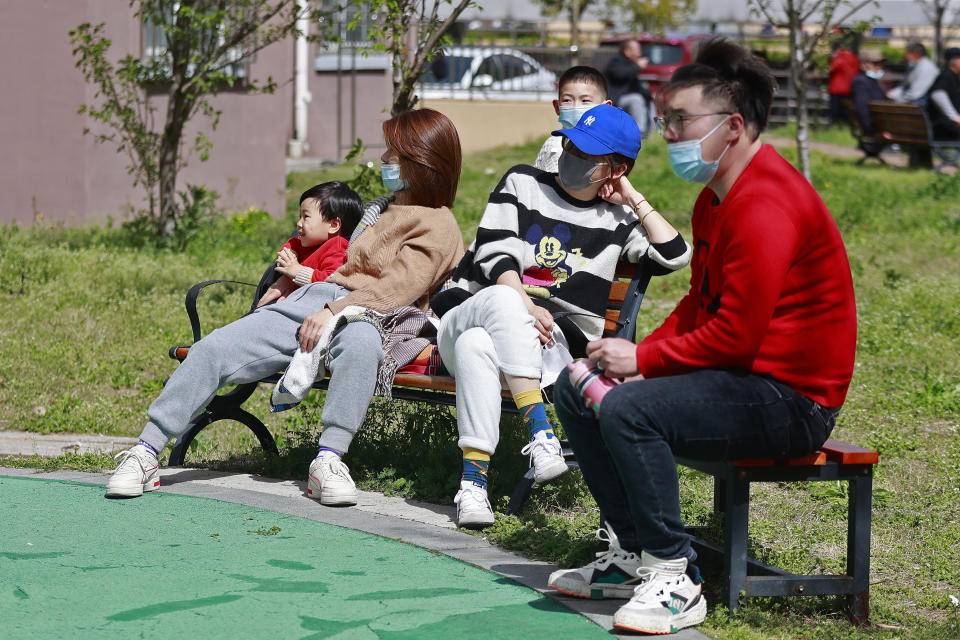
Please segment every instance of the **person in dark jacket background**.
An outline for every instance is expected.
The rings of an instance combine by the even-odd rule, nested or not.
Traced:
[[[648,65],[649,60],[642,55],[642,49],[638,40],[630,39],[621,44],[619,54],[610,60],[604,71],[608,86],[608,97],[613,103],[631,115],[638,124],[643,138],[645,138],[651,127],[653,112],[653,102],[651,93],[644,87],[637,76]]]
[[[960,48],[948,48],[945,53],[945,66],[931,88],[927,105],[927,109],[931,119],[935,138],[940,139],[960,139],[960,93]]]
[[[888,100],[885,92],[878,82],[884,75],[883,58],[879,52],[874,50],[864,50],[860,56],[860,72],[852,79],[850,94],[856,116],[866,134],[874,134],[874,129],[869,112],[869,101],[884,101]]]

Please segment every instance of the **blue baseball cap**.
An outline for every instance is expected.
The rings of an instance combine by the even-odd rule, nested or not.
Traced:
[[[592,155],[603,155],[615,153],[635,159],[641,147],[641,132],[635,120],[627,113],[621,109],[607,104],[599,104],[583,114],[575,127],[553,131],[554,136],[565,136],[582,152]]]

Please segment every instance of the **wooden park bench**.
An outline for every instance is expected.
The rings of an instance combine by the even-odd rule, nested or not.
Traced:
[[[241,423],[252,431],[265,451],[276,454],[278,450],[272,434],[257,417],[243,409],[243,405],[261,383],[276,384],[281,374],[275,374],[258,381],[238,385],[228,393],[215,396],[187,431],[175,442],[170,455],[169,465],[183,465],[190,444],[205,427],[222,420],[231,420]],[[625,262],[618,263],[616,273],[617,279],[612,283],[605,314],[605,337],[615,336],[633,340],[635,336],[635,321],[651,275],[652,262],[646,258],[636,265]],[[407,373],[402,367],[395,377],[391,392],[395,399],[452,406],[456,404],[456,380],[450,376]],[[187,294],[185,304],[195,343],[203,336],[197,310],[197,299],[201,291],[209,286],[222,283],[240,284],[257,288],[250,311],[256,307],[256,303],[276,277],[273,264],[264,273],[259,285],[229,280],[212,280],[195,284]],[[169,349],[169,357],[182,362],[189,352],[189,346],[181,345]],[[520,414],[507,390],[503,394],[503,413]],[[327,389],[329,378],[314,382],[314,389]],[[511,512],[519,511],[523,502],[511,501]],[[532,468],[527,478],[520,481],[533,484]],[[569,449],[564,448],[565,455],[570,455]],[[522,500],[530,493],[528,488]]]
[[[731,614],[739,607],[739,596],[845,595],[849,614],[853,622],[861,625],[868,623],[870,550],[873,469],[879,460],[879,453],[829,438],[816,453],[792,460],[742,460],[730,462],[709,462],[678,458],[678,463],[712,476],[714,480],[713,507],[715,514],[723,516],[723,547],[699,539],[699,528],[689,528],[700,560],[722,566],[723,602]],[[838,575],[797,575],[747,557],[750,484],[756,482],[808,482],[844,482],[848,484],[847,509],[846,572]]]
[[[948,166],[957,167],[960,160],[960,140],[935,140],[932,126],[925,110],[918,105],[879,101],[870,101],[869,106],[870,117],[876,134],[872,139],[881,140],[887,144],[897,144],[908,147],[916,154],[930,152],[932,159],[932,168],[938,172]]]

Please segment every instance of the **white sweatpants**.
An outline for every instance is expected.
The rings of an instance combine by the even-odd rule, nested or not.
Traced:
[[[520,294],[509,286],[495,285],[483,289],[443,316],[438,332],[438,348],[443,362],[457,381],[456,404],[460,447],[470,447],[492,454],[498,444],[501,409],[502,374],[541,380],[542,350],[534,320],[527,310]]]

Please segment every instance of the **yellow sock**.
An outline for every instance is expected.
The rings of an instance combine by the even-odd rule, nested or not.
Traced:
[[[554,432],[547,418],[542,394],[540,388],[515,394],[513,398],[517,407],[521,412],[522,418],[528,433],[528,437],[532,440],[537,432],[543,431],[548,439],[554,437]]]
[[[468,481],[483,489],[487,489],[487,476],[490,460],[490,454],[480,450],[468,447],[463,447],[463,472],[461,477],[461,481]]]
[[[469,447],[463,447],[463,457],[465,460],[469,460],[490,461],[491,455],[487,452]]]
[[[543,402],[543,397],[540,388],[527,391],[521,392],[513,396],[513,399],[517,408],[522,409],[527,406],[534,404]]]

